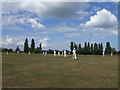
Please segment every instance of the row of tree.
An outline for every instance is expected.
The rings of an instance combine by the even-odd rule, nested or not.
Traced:
[[[28,44],[28,39],[26,37],[24,45],[24,52],[27,53],[30,51],[32,53],[41,53],[42,50],[42,46],[40,42],[39,47],[35,48],[35,43],[33,38],[31,41],[31,43],[30,48]]]
[[[102,55],[103,51],[103,44],[101,43],[95,43],[85,42],[83,48],[80,43],[78,44],[76,44],[76,43],[72,41],[70,44],[71,55],[74,48],[75,48],[77,52],[77,54],[91,54],[98,55]],[[35,42],[33,38],[31,41],[31,45],[28,44],[28,40],[26,37],[24,44],[24,51],[20,51],[19,47],[17,45],[17,49],[16,47],[15,51],[12,50],[14,49],[9,49],[5,48],[0,51],[4,52],[8,52],[6,51],[10,52],[17,52],[18,51],[28,53],[28,52],[35,53],[40,53],[46,50],[42,50],[42,45],[40,42],[39,47],[35,48]],[[105,53],[106,54],[110,54],[112,52],[114,54],[118,52],[116,52],[115,48],[111,48],[110,43],[111,42],[106,42]],[[55,51],[50,49],[46,51],[49,53],[53,53]],[[63,51],[56,50],[57,53],[58,51],[62,53]],[[66,50],[68,54],[68,52],[70,51]],[[120,54],[120,52],[117,53],[119,54]]]
[[[81,47],[81,44],[78,44],[78,45],[74,42],[72,41],[70,44],[71,54],[74,48],[75,48],[78,54],[89,54],[102,55],[103,51],[103,44],[101,43],[97,43],[99,44],[95,43],[94,44],[92,43],[90,44],[89,42],[85,42],[84,45],[84,47]],[[111,42],[108,42],[106,43],[105,54],[110,54],[112,51],[112,53],[116,53],[116,52],[115,48],[111,48],[110,43]]]

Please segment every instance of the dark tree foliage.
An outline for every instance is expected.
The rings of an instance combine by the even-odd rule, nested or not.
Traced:
[[[111,53],[111,49],[110,42],[108,42],[106,43],[105,54],[110,54]]]
[[[40,42],[39,47],[41,53],[42,50],[42,44]]]
[[[35,48],[34,51],[36,53],[41,53],[42,51],[42,46],[40,42],[39,47]]]
[[[94,54],[96,55],[98,52],[98,47],[97,43],[94,43]]]
[[[111,48],[111,52],[114,54],[118,53],[117,52],[115,48]]]
[[[118,54],[120,54],[120,51],[118,51]]]
[[[35,50],[35,43],[33,38],[31,41],[31,52],[33,53]]]
[[[16,47],[15,52],[20,51],[19,46],[17,46],[17,49]]]
[[[50,49],[48,51],[49,54],[53,54],[54,52],[54,50]]]
[[[87,47],[88,49],[87,45],[87,41],[86,43],[85,41],[84,46],[83,54],[87,54]]]
[[[78,46],[78,53],[81,54],[82,52],[82,48],[80,43]]]
[[[70,49],[72,53],[74,47],[74,43],[72,41],[70,44]]]
[[[83,54],[88,55],[86,54],[90,54],[94,55],[92,54],[97,55],[102,55],[103,49],[103,44],[101,43],[97,43],[99,44],[95,43],[91,43],[91,45],[89,41],[88,43],[86,42],[85,42],[83,47],[82,48],[80,43],[78,46],[78,48],[75,42],[74,44],[72,41],[73,48],[77,48],[75,49],[77,50],[79,54]],[[105,52],[106,54],[110,54],[112,51],[114,55],[115,54],[117,53],[120,54],[120,51],[117,52],[115,49],[116,48],[111,48],[109,41],[108,43],[107,41],[106,46]]]
[[[74,43],[74,47],[76,50],[77,52],[78,50],[77,45],[78,44]]]
[[[97,54],[100,55],[101,53],[101,44],[99,42],[98,46],[98,50]]]
[[[91,44],[91,54],[95,53],[94,52],[94,48],[92,42]]]
[[[91,54],[90,47],[91,49],[90,44],[88,41],[87,53],[88,52],[87,54]]]
[[[4,52],[10,52],[8,53],[13,52],[13,49],[3,48],[2,48],[1,47],[1,51]]]
[[[9,54],[11,52],[13,52],[13,49],[8,49]]]
[[[28,40],[27,37],[24,44],[24,52],[27,53],[29,52]]]
[[[100,55],[102,55],[103,49],[103,44],[101,42],[100,47]]]

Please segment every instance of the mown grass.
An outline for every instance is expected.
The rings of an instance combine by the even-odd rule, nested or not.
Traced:
[[[2,61],[2,67],[3,72],[2,76],[3,82],[3,88],[114,88],[118,87],[118,56],[116,55],[112,56],[106,56],[103,58],[102,56],[98,55],[80,55],[78,56],[78,60],[72,60],[72,56],[70,55],[65,58],[63,56],[59,56],[55,57],[52,55],[48,55],[46,56],[38,54],[34,54],[30,55],[26,54],[12,54],[6,55],[8,54],[3,54]]]

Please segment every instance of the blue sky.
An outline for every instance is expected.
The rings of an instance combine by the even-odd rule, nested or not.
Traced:
[[[73,41],[77,43],[77,44],[81,43],[83,45],[84,42],[88,42],[95,43],[95,42],[99,43],[103,43],[105,47],[105,45],[107,41],[111,42],[111,46],[116,48],[117,50],[118,46],[118,17],[118,4],[114,2],[35,2],[18,2],[20,3],[14,2],[5,2],[1,4],[3,5],[2,9],[2,46],[4,47],[11,48],[15,49],[18,45],[22,50],[25,38],[28,38],[29,42],[29,46],[32,38],[34,38],[36,43],[36,47],[41,43],[42,43],[43,49],[52,49],[69,50],[69,47],[70,41]]]

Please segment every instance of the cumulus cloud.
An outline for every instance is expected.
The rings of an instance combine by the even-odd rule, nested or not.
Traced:
[[[48,46],[48,42],[49,38],[47,37],[44,38],[39,40],[39,41],[42,45],[43,48],[47,48]]]
[[[31,16],[29,15],[24,15],[19,14],[15,15],[8,15],[10,16],[7,15],[3,16],[2,20],[2,24],[3,28],[6,28],[21,31],[19,30],[23,31],[23,29],[22,28],[17,26],[17,24],[28,26],[31,25],[32,28],[39,29],[45,29],[45,25],[44,25],[40,23],[40,19],[38,18],[31,18]]]
[[[90,17],[90,21],[88,21],[84,24],[80,24],[83,26],[88,27],[93,27],[106,28],[114,26],[118,25],[117,24],[117,17],[109,11],[105,9],[101,9],[103,10],[98,11],[96,15]]]
[[[7,45],[12,44],[13,40],[11,37],[7,36],[6,35],[5,39],[4,39],[2,44]]]
[[[103,34],[103,33],[107,35],[105,36],[114,35],[118,35],[118,21],[116,16],[109,11],[105,9],[101,9],[103,10],[97,11],[96,15],[90,17],[90,20],[86,22],[83,24],[83,23],[79,25],[85,29],[84,31],[89,32],[87,33],[92,32],[93,32],[94,35],[97,35],[95,34],[96,32],[98,36],[98,34],[102,36]]]
[[[83,2],[83,3],[78,2],[80,3],[72,2],[73,3],[69,2],[65,3],[66,2],[51,2],[53,3],[49,2],[35,2],[29,1],[27,2],[11,2],[7,3],[9,2],[4,2],[3,5],[3,14],[7,14],[12,12],[13,13],[18,13],[20,11],[24,11],[35,14],[38,16],[43,17],[50,17],[65,18],[74,18],[79,16],[80,15],[76,14],[77,11],[81,11],[89,6],[88,3],[84,2],[86,3]]]
[[[8,35],[10,36],[7,35],[5,36],[3,36],[2,41],[2,47],[4,47],[16,49],[16,48],[18,45],[20,49],[23,50],[24,46],[25,39],[28,38],[28,43],[30,48],[32,38],[34,38],[35,42],[35,47],[38,47],[41,42],[42,44],[43,49],[48,47],[49,38],[47,37],[33,36],[29,36],[25,35],[27,36],[22,35],[12,36]]]
[[[37,22],[37,18],[30,18],[28,21],[30,22],[33,28],[44,29],[46,27],[42,24]]]

